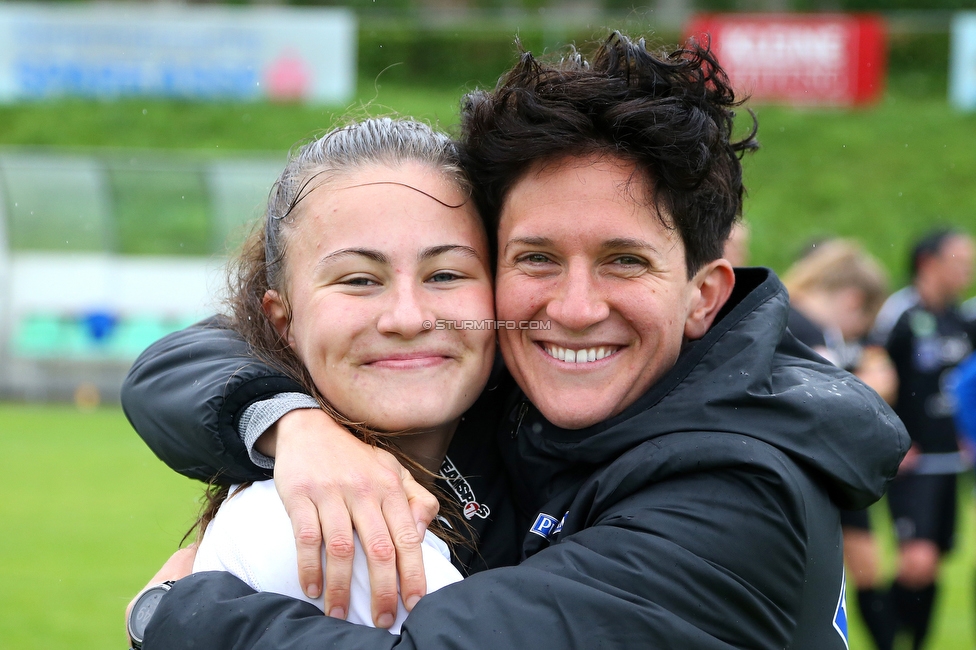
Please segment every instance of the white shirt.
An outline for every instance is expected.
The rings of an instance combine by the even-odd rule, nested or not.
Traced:
[[[221,505],[215,518],[208,526],[199,547],[192,572],[219,570],[230,572],[258,591],[275,592],[312,603],[324,611],[324,598],[310,599],[301,591],[297,568],[297,552],[292,526],[272,480],[255,483],[235,493],[237,486],[231,488],[231,496]],[[428,531],[422,545],[428,593],[462,579],[461,575],[451,563],[449,549],[444,542]],[[370,603],[370,590],[366,558],[358,536],[354,534],[355,549],[348,621],[373,627]],[[401,599],[399,603],[396,619],[389,631],[398,634],[407,614]],[[322,563],[324,568],[326,560],[323,547]]]

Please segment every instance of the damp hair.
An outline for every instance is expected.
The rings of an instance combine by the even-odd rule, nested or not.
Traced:
[[[460,166],[456,146],[449,137],[420,122],[387,118],[373,118],[338,128],[300,147],[291,157],[271,190],[264,219],[264,244],[269,288],[281,291],[283,287],[283,264],[287,232],[302,202],[312,190],[370,165],[383,165],[396,168],[407,162],[419,162],[441,172],[464,190],[471,191],[467,178]]]
[[[449,137],[422,123],[406,119],[373,118],[339,127],[293,150],[285,167],[271,189],[264,217],[255,225],[229,269],[227,311],[223,324],[235,330],[244,339],[253,355],[296,381],[339,423],[365,442],[387,450],[423,484],[433,491],[441,503],[441,511],[448,519],[437,518],[431,525],[432,530],[450,544],[463,543],[463,537],[457,532],[467,523],[460,519],[456,504],[438,490],[433,482],[436,476],[399,450],[396,442],[397,434],[373,431],[362,423],[351,421],[334,409],[319,391],[303,363],[274,327],[263,308],[263,299],[270,289],[279,293],[291,319],[291,311],[286,290],[285,265],[290,230],[302,217],[302,202],[310,192],[370,166],[379,165],[395,168],[407,163],[420,163],[442,174],[466,193],[470,193],[470,185],[460,164],[456,145]],[[227,486],[214,483],[207,487],[202,514],[188,535],[196,528],[200,536],[228,494]]]
[[[665,227],[677,229],[684,243],[689,277],[707,263],[720,257],[734,222],[741,216],[743,192],[740,156],[757,148],[755,116],[749,131],[740,140],[733,140],[734,108],[739,106],[728,78],[708,48],[693,43],[674,51],[651,52],[643,39],[634,40],[614,31],[589,59],[574,48],[562,58],[547,63],[524,51],[516,65],[502,77],[494,90],[469,93],[462,102],[461,127],[462,162],[475,183],[474,197],[491,233],[495,233],[508,192],[526,175],[542,165],[573,157],[604,156],[620,159],[636,167],[636,180],[644,191],[639,200],[649,200]]]

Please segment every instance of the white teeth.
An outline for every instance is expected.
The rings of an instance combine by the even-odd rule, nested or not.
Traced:
[[[548,345],[543,348],[550,356],[561,361],[569,363],[586,363],[600,360],[609,356],[619,349],[615,347],[606,347],[590,348],[579,350],[574,350],[566,349],[553,345]]]

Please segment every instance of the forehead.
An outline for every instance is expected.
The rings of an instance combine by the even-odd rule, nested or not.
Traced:
[[[508,239],[527,236],[529,231],[542,228],[569,241],[596,240],[605,241],[624,238],[640,238],[660,243],[666,241],[683,251],[681,240],[667,215],[662,216],[652,193],[647,175],[628,162],[608,156],[586,156],[567,158],[533,167],[513,187],[504,200],[499,221],[499,243],[503,247]]]
[[[397,166],[373,165],[340,174],[325,181],[311,181],[295,211],[293,243],[318,248],[364,245],[391,247],[421,245],[422,241],[442,240],[446,238],[461,239],[467,245],[479,244],[484,237],[482,224],[467,193],[450,177],[441,171],[418,162],[408,162]]]

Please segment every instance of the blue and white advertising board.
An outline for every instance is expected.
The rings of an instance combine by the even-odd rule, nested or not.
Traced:
[[[951,103],[957,108],[963,110],[976,111],[976,12],[957,13],[953,20],[951,38],[949,94]]]
[[[249,100],[269,99],[323,103],[341,103],[350,100],[356,87],[356,18],[350,10],[334,8],[57,3],[0,3],[0,101],[7,102],[62,96],[109,98],[146,95],[179,98]]]

